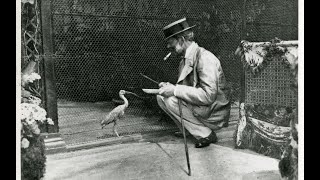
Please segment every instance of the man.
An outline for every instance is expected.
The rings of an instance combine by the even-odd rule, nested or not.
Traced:
[[[220,62],[215,55],[198,45],[194,40],[194,34],[192,30],[195,25],[190,27],[185,18],[184,18],[170,24],[163,28],[164,35],[167,42],[167,47],[171,53],[171,54],[182,58],[179,68],[179,77],[177,82],[175,85],[167,82],[161,82],[159,85],[159,95],[157,95],[157,100],[158,104],[174,121],[181,130],[181,122],[179,110],[181,108],[186,130],[196,139],[195,146],[197,148],[205,147],[217,142],[217,137],[214,131],[223,127],[228,126],[228,122],[230,114],[230,108],[231,106],[227,96],[228,95],[225,77]],[[179,108],[178,102],[181,99],[181,105]]]

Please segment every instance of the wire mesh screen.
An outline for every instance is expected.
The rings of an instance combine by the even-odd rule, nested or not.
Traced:
[[[55,43],[57,58],[56,63],[58,98],[91,101],[109,100],[116,96],[121,88],[138,89],[143,86],[156,87],[156,85],[145,81],[138,73],[142,72],[158,81],[168,81],[175,82],[177,78],[177,68],[180,60],[161,61],[167,53],[163,39],[162,28],[170,22],[186,16],[191,24],[196,24],[196,39],[199,44],[216,54],[221,59],[227,78],[231,82],[238,82],[240,62],[234,60],[233,53],[240,40],[240,11],[237,1],[224,2],[200,1],[191,0],[187,1],[136,1],[129,0],[115,1],[58,1],[52,0]]]
[[[246,97],[245,102],[249,104],[274,105],[292,107],[296,107],[296,94],[291,87],[293,80],[290,69],[284,66],[283,62],[275,59],[276,60],[270,61],[269,65],[257,76],[253,76],[252,72],[245,72],[246,79],[245,83],[246,87]]]
[[[158,88],[156,84],[141,77],[140,72],[157,81],[167,81],[175,83],[177,79],[179,60],[172,57],[166,61],[161,60],[167,53],[162,28],[173,21],[186,17],[191,25],[195,25],[195,38],[199,45],[211,51],[219,58],[228,82],[232,90],[231,101],[238,101],[240,92],[240,80],[242,63],[235,57],[234,52],[241,40],[241,10],[243,1],[237,0],[231,0],[227,1],[221,0],[212,1],[208,0],[178,0],[174,1],[160,0],[76,0],[51,0],[54,38],[56,83],[58,102],[59,125],[61,133],[70,134],[92,133],[86,137],[102,135],[98,122],[103,116],[119,103],[118,91],[122,89],[136,93],[140,96],[147,97],[148,101],[144,101],[134,96],[128,96],[130,105],[126,112],[127,118],[122,122],[120,135],[130,133],[151,131],[155,129],[167,130],[176,126],[169,123],[159,123],[160,112],[154,96],[148,96],[142,92],[141,88]],[[277,30],[273,34],[262,25],[252,24],[258,21],[263,15],[273,23],[274,17],[267,13],[268,8],[278,6],[269,1],[248,1],[246,6],[247,12],[252,12],[255,16],[247,16],[248,40],[268,39],[274,36],[291,39],[296,37],[296,30],[286,31],[281,29],[289,26],[275,25],[265,25]],[[277,3],[293,6],[291,1],[279,1]],[[288,16],[280,8],[277,16]],[[261,8],[261,3],[266,8],[257,13],[257,8]],[[266,35],[259,35],[262,30]],[[149,113],[155,120],[150,120]],[[133,117],[139,117],[139,121]],[[81,138],[79,136],[72,139]]]
[[[136,93],[140,96],[146,97],[147,101],[128,95],[129,105],[125,115],[125,120],[120,121],[119,134],[121,135],[161,130],[170,130],[177,127],[170,122],[160,120],[161,113],[154,96],[148,96],[142,92],[141,88],[157,88],[158,85],[143,78],[140,73],[144,74],[159,82],[164,81],[175,83],[177,79],[179,60],[173,57],[166,61],[161,60],[167,53],[162,28],[175,20],[186,17],[191,25],[196,24],[195,33],[198,44],[216,54],[220,59],[228,80],[235,88],[239,89],[240,62],[234,60],[233,52],[240,41],[240,27],[241,23],[240,10],[237,1],[203,1],[189,0],[185,1],[145,0],[123,0],[117,1],[81,0],[77,1],[69,0],[52,0],[52,13],[54,37],[56,82],[58,101],[58,109],[60,133],[65,136],[66,142],[74,143],[92,140],[103,135],[112,136],[111,126],[102,131],[99,122],[113,108],[120,103],[118,95],[119,90],[123,89]]]
[[[251,0],[246,1],[246,40],[254,42],[265,42],[275,38],[276,37],[282,40],[298,40],[298,5],[296,0],[284,0],[286,1],[279,0],[273,1]],[[294,81],[291,77],[290,70],[284,66],[280,60],[275,60],[270,62],[270,64],[258,77],[254,77],[250,72],[245,72],[245,101],[248,103],[269,105],[270,104],[283,106],[296,107],[296,96],[290,85]]]

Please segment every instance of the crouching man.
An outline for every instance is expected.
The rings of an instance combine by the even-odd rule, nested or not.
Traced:
[[[227,96],[228,92],[225,77],[220,62],[214,54],[198,45],[194,40],[194,34],[192,30],[193,26],[189,26],[185,17],[170,24],[163,28],[164,35],[167,42],[167,47],[173,56],[181,57],[178,80],[176,84],[172,84],[167,82],[161,82],[159,85],[159,95],[157,95],[157,100],[158,104],[165,113],[169,115],[181,130],[181,122],[179,108],[181,108],[187,135],[191,135],[196,139],[195,146],[197,148],[205,147],[217,142],[217,137],[214,131],[227,126],[229,119],[231,106]],[[178,99],[181,99],[181,106],[179,107]],[[176,134],[182,137],[182,133],[178,132]]]

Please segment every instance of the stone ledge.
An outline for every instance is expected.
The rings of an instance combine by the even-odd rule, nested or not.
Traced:
[[[95,141],[78,144],[71,145],[67,146],[67,152],[79,150],[92,148],[102,146],[117,144],[125,143],[130,142],[139,142],[142,138],[143,137],[139,134],[135,134],[137,135],[124,136],[108,138]]]

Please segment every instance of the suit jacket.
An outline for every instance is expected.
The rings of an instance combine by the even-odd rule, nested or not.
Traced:
[[[187,106],[191,109],[195,117],[213,130],[219,129],[229,122],[230,110],[231,105],[228,98],[229,90],[226,86],[226,80],[219,60],[213,53],[201,47],[199,47],[197,43],[193,43],[190,47],[189,51],[184,60],[180,61],[179,72],[179,77],[176,86],[175,95],[186,102]]]

